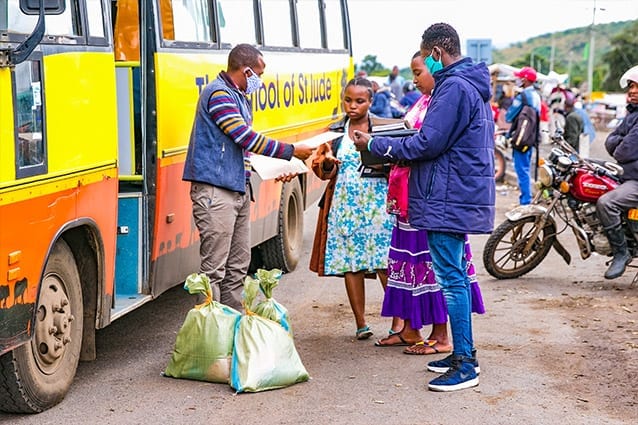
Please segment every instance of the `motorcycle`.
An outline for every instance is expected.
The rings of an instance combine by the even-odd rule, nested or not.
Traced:
[[[506,220],[495,229],[486,242],[483,254],[483,264],[488,273],[498,279],[517,278],[533,270],[544,260],[553,246],[568,265],[571,261],[571,255],[556,237],[570,227],[575,236],[582,260],[589,258],[593,252],[610,257],[612,250],[596,212],[595,205],[598,198],[619,185],[623,168],[614,163],[581,157],[562,137],[562,130],[559,126],[551,137],[553,147],[546,160],[541,160],[538,172],[537,192],[531,204],[517,207],[506,213]],[[622,219],[622,225],[628,244],[629,251],[634,259],[638,256],[638,206],[625,212]],[[634,284],[638,279],[638,272],[633,280]],[[562,221],[561,228],[557,228]]]

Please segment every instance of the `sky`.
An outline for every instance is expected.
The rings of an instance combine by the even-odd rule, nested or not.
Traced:
[[[463,53],[465,54],[466,40],[476,38],[492,40],[492,47],[503,48],[512,43],[523,41],[535,36],[569,29],[589,26],[595,18],[596,24],[638,19],[638,0],[348,0],[349,8],[354,60],[358,65],[367,54],[377,55],[377,60],[387,68],[397,65],[401,68],[408,67],[412,54],[418,50],[423,31],[432,23],[445,22],[453,26],[459,34]]]

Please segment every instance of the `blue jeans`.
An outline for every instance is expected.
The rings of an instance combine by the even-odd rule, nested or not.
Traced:
[[[526,205],[530,204],[532,200],[531,189],[530,166],[533,149],[528,149],[525,153],[514,149],[513,154],[514,167],[516,172],[520,191],[519,202],[520,205]]]
[[[428,242],[434,270],[437,282],[441,287],[446,299],[455,355],[470,358],[473,345],[471,314],[471,297],[470,280],[467,273],[467,261],[465,257],[465,234],[432,231],[428,230]]]

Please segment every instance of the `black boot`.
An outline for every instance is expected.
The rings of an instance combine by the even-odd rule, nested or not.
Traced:
[[[619,226],[605,231],[611,246],[613,255],[611,263],[604,275],[605,279],[614,279],[621,276],[625,271],[627,265],[631,262],[632,258],[628,251],[627,244],[624,233],[621,227]]]

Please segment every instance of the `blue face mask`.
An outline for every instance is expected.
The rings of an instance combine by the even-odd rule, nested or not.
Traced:
[[[434,73],[440,70],[444,67],[441,60],[435,61],[432,55],[432,54],[434,50],[432,50],[431,54],[425,58],[424,63],[431,75],[434,75]]]
[[[246,78],[247,81],[246,94],[249,95],[255,92],[262,86],[262,82],[260,78],[252,69],[248,68],[246,69],[251,71],[251,75],[247,77]]]

